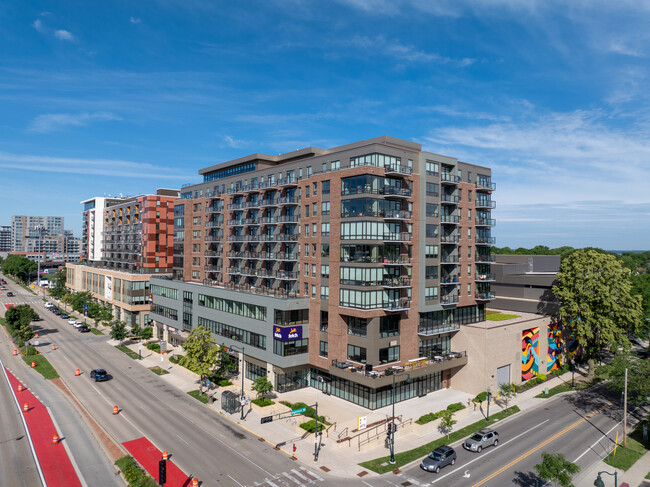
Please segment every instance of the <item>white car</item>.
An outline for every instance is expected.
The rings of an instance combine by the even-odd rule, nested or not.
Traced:
[[[74,326],[76,327],[74,328],[79,328],[84,325],[84,323],[80,321],[75,321]]]
[[[44,305],[46,308],[50,308],[53,307],[53,304],[49,302],[45,302]]]
[[[77,321],[73,318],[70,318],[68,321],[69,324],[74,325],[75,325]]]

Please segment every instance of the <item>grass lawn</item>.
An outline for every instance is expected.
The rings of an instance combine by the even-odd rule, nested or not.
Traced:
[[[104,335],[104,333],[96,328],[92,328],[91,326],[90,331],[91,333],[95,335]]]
[[[513,314],[497,313],[486,313],[486,320],[491,321],[501,321],[510,319],[517,318],[520,316],[518,315]]]
[[[170,372],[158,366],[154,366],[156,367],[152,367],[148,370],[150,370],[160,376],[161,375],[169,374]]]
[[[22,358],[25,362],[25,363],[31,367],[31,363],[35,361],[36,365],[35,370],[41,374],[46,379],[50,379],[59,378],[59,375],[46,358],[42,355],[31,355],[29,356],[22,356]]]
[[[264,407],[269,406],[275,404],[275,402],[268,398],[264,397],[260,398],[256,398],[251,401],[252,403],[258,405],[256,406]]]
[[[358,464],[361,466],[380,474],[394,470],[425,456],[438,446],[449,444],[467,437],[479,430],[488,426],[493,426],[495,421],[486,422],[484,419],[449,434],[449,439],[445,436],[414,449],[395,454],[396,464],[389,464],[390,455]],[[502,419],[519,412],[518,406],[513,406],[491,416],[493,420]]]
[[[119,345],[115,347],[120,350],[126,354],[133,359],[139,359],[139,355],[138,354],[127,347],[122,345]]]
[[[564,383],[549,389],[549,393],[548,394],[542,393],[535,396],[537,398],[549,398],[557,394],[573,390],[573,389],[570,384],[571,383]]]
[[[187,392],[187,394],[202,402],[205,404],[209,403],[208,402],[208,398],[207,394],[203,393],[201,394],[199,390],[195,390]]]
[[[623,448],[620,444],[616,450],[616,455],[610,454],[609,457],[604,459],[605,463],[613,467],[625,470],[629,469],[634,463],[650,449],[650,440],[644,444],[643,442],[642,429],[642,423],[637,426],[637,427],[627,439],[627,448]],[[646,420],[646,424],[650,423],[650,420]]]
[[[131,456],[126,456],[117,460],[115,463],[120,469],[129,485],[129,486],[148,487],[157,487],[158,483],[138,466]]]

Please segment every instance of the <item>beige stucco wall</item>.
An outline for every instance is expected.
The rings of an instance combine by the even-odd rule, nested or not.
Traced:
[[[503,366],[510,365],[510,382],[517,384],[521,383],[522,355],[522,331],[539,326],[539,373],[546,373],[547,344],[547,325],[551,323],[550,317],[532,314],[520,313],[520,317],[499,322],[485,321],[469,325],[462,325],[459,332],[452,338],[452,350],[467,350],[468,364],[462,368],[454,375],[451,386],[452,388],[476,394],[486,390],[489,385],[492,391],[497,391],[497,369]]]

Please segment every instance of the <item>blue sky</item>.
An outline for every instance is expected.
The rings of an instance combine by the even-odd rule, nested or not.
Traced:
[[[422,143],[424,149],[493,168],[493,179],[497,184],[494,234],[499,246],[594,246],[610,249],[649,249],[650,233],[650,95],[648,91],[650,2],[644,1],[416,0],[268,0],[264,2],[175,0],[136,2],[38,1],[20,2],[0,1],[0,224],[9,224],[13,214],[66,216],[66,226],[80,236],[82,199],[105,194],[139,194],[200,181],[197,169],[256,152],[275,154],[309,146],[330,147],[386,134]]]

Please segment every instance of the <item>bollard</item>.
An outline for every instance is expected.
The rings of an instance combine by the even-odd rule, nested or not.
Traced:
[[[38,336],[38,333],[35,333],[35,337],[37,340]]]
[[[56,350],[55,344],[52,344],[52,350]]]
[[[18,391],[21,392],[25,389],[23,385],[21,384],[19,384],[18,387]]]
[[[113,414],[116,415],[118,414],[118,407],[116,404],[113,409]]]
[[[192,487],[198,487],[199,483],[198,482],[198,478],[193,478],[192,483]]]
[[[55,445],[59,443],[59,439],[58,435],[54,435],[52,441],[52,445]]]
[[[27,403],[25,403],[23,407],[23,411],[26,412],[29,410],[29,407]]]
[[[18,352],[15,348],[13,351],[13,355],[15,356],[19,353]]]
[[[168,459],[168,453],[167,451],[163,451],[163,452],[162,456],[163,460],[167,461]]]
[[[36,366],[35,361],[32,361],[31,366],[33,368],[37,367]]]
[[[77,368],[75,374],[75,376],[79,376],[80,374],[80,369]]]

